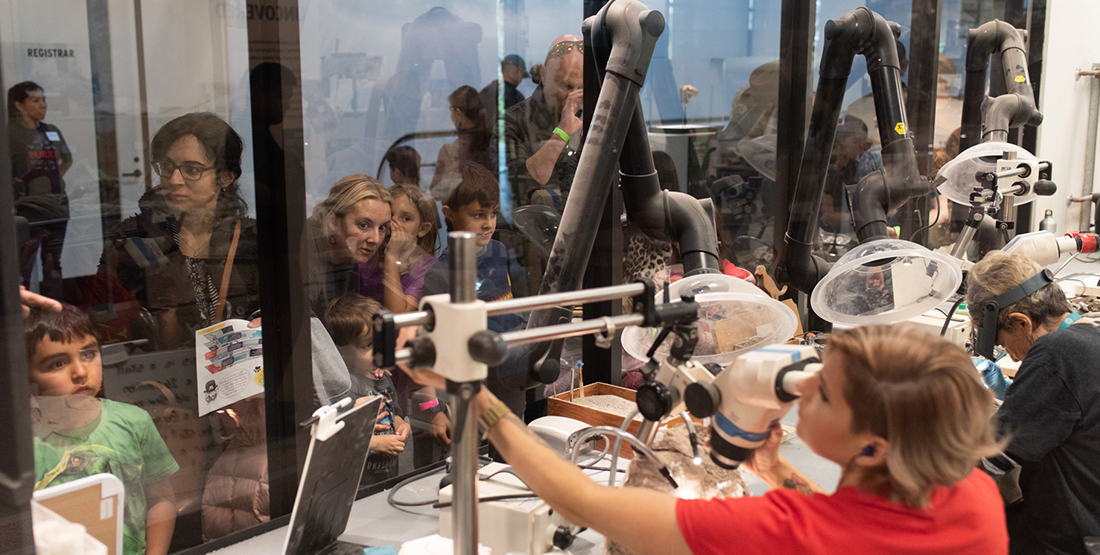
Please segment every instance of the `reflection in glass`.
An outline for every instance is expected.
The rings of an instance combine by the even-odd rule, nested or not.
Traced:
[[[36,490],[64,484],[99,473],[112,473],[124,483],[126,494],[124,503],[123,552],[129,555],[166,551],[171,540],[177,511],[170,479],[180,469],[147,412],[135,406],[96,397],[102,393],[103,371],[99,345],[91,319],[76,307],[65,303],[59,313],[35,309],[25,321],[29,374],[32,390],[31,408],[33,425]]]

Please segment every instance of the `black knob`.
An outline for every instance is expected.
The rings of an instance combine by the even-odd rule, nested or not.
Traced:
[[[650,382],[639,387],[636,396],[636,402],[642,416],[648,420],[658,422],[670,413],[672,408],[672,392],[668,387],[659,382]]]
[[[1057,187],[1054,182],[1046,180],[1039,180],[1034,185],[1034,192],[1040,196],[1053,196],[1057,191]]]
[[[433,343],[430,338],[426,336],[410,339],[405,346],[411,350],[411,358],[408,364],[409,368],[429,368],[433,367],[436,361],[436,350]]]
[[[554,383],[560,375],[560,361],[553,358],[548,358],[540,363],[536,363],[530,371],[530,377],[539,383],[546,384]]]
[[[687,386],[684,393],[684,401],[687,408],[690,413],[697,418],[706,418],[711,416],[716,412],[721,401],[721,394],[717,387],[711,383],[705,382],[697,382]]]
[[[554,546],[562,550],[568,549],[572,544],[576,536],[570,532],[568,528],[564,526],[560,526],[555,530],[552,541]]]
[[[485,364],[491,367],[499,366],[503,361],[506,355],[508,346],[507,342],[503,340],[500,334],[489,330],[483,330],[474,334],[468,341],[468,348],[470,355],[474,360]]]

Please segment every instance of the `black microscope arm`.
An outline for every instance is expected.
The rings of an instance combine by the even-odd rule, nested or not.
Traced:
[[[861,54],[866,58],[882,147],[883,168],[860,179],[854,201],[854,214],[858,239],[863,242],[887,237],[886,215],[900,207],[906,201],[929,191],[929,184],[919,173],[904,108],[894,26],[876,13],[862,7],[826,24],[819,82],[814,100],[807,140],[793,197],[781,270],[787,281],[798,290],[809,293],[828,271],[829,264],[812,254],[813,240],[818,231],[818,218],[844,94],[854,57]]]
[[[969,31],[960,147],[964,150],[981,142],[1007,141],[1009,128],[1027,125],[1036,126],[1042,122],[1043,116],[1036,106],[1027,70],[1027,59],[1025,33],[1003,21],[993,20]],[[986,92],[986,82],[991,56],[999,51],[1004,74],[1006,93],[998,96],[987,106],[983,129],[982,106],[988,99]]]
[[[687,195],[662,191],[657,180],[638,94],[644,82],[655,45],[665,26],[663,15],[634,0],[614,0],[584,22],[585,52],[593,57],[601,76],[598,99],[585,140],[570,193],[549,258],[540,294],[580,290],[605,205],[616,181],[616,169],[621,169],[621,185],[628,218],[652,236],[679,241],[687,274],[718,271],[717,241],[713,221],[698,201]],[[557,377],[561,346],[559,340],[534,345],[530,354],[528,376],[534,383]],[[528,329],[568,322],[573,315],[570,307],[535,310],[528,321]]]

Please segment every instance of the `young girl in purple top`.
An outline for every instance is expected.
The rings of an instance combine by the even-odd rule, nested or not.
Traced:
[[[436,262],[436,241],[440,224],[434,203],[423,194],[417,186],[400,184],[387,189],[392,198],[392,217],[389,240],[377,257],[359,267],[359,293],[379,301],[390,311],[400,313],[416,310],[423,288],[424,277]]]

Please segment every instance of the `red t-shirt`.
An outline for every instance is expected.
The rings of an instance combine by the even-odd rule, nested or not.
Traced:
[[[914,509],[850,487],[843,488],[832,495],[817,494],[810,496],[788,489],[773,490],[760,497],[704,500],[678,500],[676,510],[679,527],[694,555],[805,554],[955,554],[996,555],[1008,553],[1008,538],[1002,501],[995,484],[985,473],[976,470],[953,488],[940,487],[933,491],[929,507]]]

